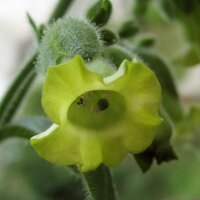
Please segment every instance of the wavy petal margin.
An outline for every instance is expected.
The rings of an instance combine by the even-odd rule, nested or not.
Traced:
[[[99,74],[88,71],[81,57],[77,55],[74,59],[64,64],[52,67],[49,67],[47,77],[43,87],[42,101],[43,107],[49,118],[59,125],[54,125],[44,132],[31,138],[31,144],[36,150],[41,157],[53,163],[64,165],[78,164],[82,172],[94,170],[102,163],[108,166],[118,165],[128,152],[135,153],[139,153],[145,150],[152,142],[155,136],[157,127],[161,121],[158,112],[160,104],[161,94],[161,90],[159,82],[153,72],[141,62],[134,61],[132,62],[125,60],[121,65],[117,72],[108,77],[104,78]],[[77,126],[67,119],[67,112],[70,104],[78,97],[84,93],[93,90],[108,90],[117,92],[125,98],[125,113],[119,122],[111,124],[104,129],[93,129]]]

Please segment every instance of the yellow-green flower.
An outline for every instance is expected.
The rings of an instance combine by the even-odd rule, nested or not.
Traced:
[[[141,62],[135,61],[132,62],[125,60],[114,74],[104,77],[101,74],[90,71],[80,56],[76,56],[69,62],[60,65],[49,67],[46,79],[43,87],[42,100],[43,107],[47,115],[55,124],[46,131],[31,138],[31,143],[41,157],[53,163],[64,165],[70,165],[77,164],[81,171],[85,172],[96,169],[102,163],[108,166],[113,166],[119,164],[126,154],[130,152],[135,154],[144,151],[152,142],[155,136],[156,128],[161,121],[158,112],[161,94],[159,82],[153,72]]]

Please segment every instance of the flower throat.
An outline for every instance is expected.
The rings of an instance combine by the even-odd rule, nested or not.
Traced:
[[[69,108],[67,115],[68,119],[73,123],[77,125],[86,127],[91,128],[100,128],[98,129],[104,128],[109,125],[113,124],[120,120],[123,115],[125,108],[125,102],[123,97],[118,93],[113,91],[101,90],[96,90],[88,92],[87,92],[83,94],[73,101]]]

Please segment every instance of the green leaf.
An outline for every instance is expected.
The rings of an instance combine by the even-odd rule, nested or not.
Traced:
[[[178,123],[183,120],[184,114],[183,109],[180,101],[179,98],[173,96],[169,93],[163,90],[162,93],[162,105],[165,109],[174,123]]]
[[[23,127],[24,127],[33,131],[36,133],[38,133],[42,132],[51,126],[52,124],[46,117],[40,116],[32,116],[28,117],[18,120],[12,123]]]
[[[89,9],[87,13],[87,17],[91,22],[97,24],[95,25],[101,26],[105,25],[108,21],[110,17],[112,10],[112,5],[110,1],[108,0],[101,0],[96,3]]]
[[[35,22],[29,13],[27,13],[27,16],[29,23],[33,30],[37,40],[39,42],[41,37],[40,32],[40,31],[37,26]]]
[[[116,35],[111,31],[106,29],[105,29],[101,31],[101,34],[102,38],[101,38],[104,42],[105,45],[111,45],[117,42],[117,40],[118,40]]]
[[[173,96],[178,97],[178,95],[174,81],[171,73],[167,64],[162,58],[159,54],[156,54],[147,50],[142,49],[140,48],[141,49],[137,49],[134,51],[146,64],[147,62],[148,67],[150,67],[154,72],[157,76],[163,89]]]
[[[135,36],[139,31],[139,28],[135,21],[131,20],[132,21],[128,21],[123,24],[122,25],[119,30],[119,36],[122,38],[126,38]]]
[[[4,139],[12,137],[19,137],[28,139],[36,134],[35,133],[35,132],[31,130],[21,126],[17,125],[5,125],[0,128],[0,141],[2,141]]]
[[[0,127],[0,141],[12,137],[16,137],[30,139],[30,137],[34,136],[35,135],[49,127],[52,124],[46,118],[42,117],[28,117],[14,122],[10,124],[6,124],[6,125]]]

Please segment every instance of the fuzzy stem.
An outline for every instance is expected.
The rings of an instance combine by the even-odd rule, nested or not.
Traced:
[[[37,56],[36,52],[30,59],[16,78],[11,85],[4,97],[1,103],[0,108],[0,125],[3,124],[9,123],[12,119],[18,108],[23,98],[27,92],[31,84],[34,80],[36,76],[36,75],[34,71],[34,64]],[[64,15],[66,11],[69,7],[73,0],[59,0],[59,1],[52,14],[48,21],[49,22],[50,22],[59,18]]]
[[[87,192],[87,196],[89,200],[117,200],[117,197],[115,189],[113,183],[111,174],[109,168],[103,165],[101,165],[94,171],[82,174],[83,183]]]
[[[21,125],[13,124],[8,124],[10,125],[5,125],[0,127],[0,142],[1,142],[5,139],[9,138],[10,137],[16,137],[20,138],[29,139],[36,134],[35,133],[35,132],[25,127],[19,126]]]
[[[5,124],[9,122],[11,120],[15,113],[22,100],[29,88],[35,77],[34,67],[34,63],[37,54],[35,53],[27,63],[13,82],[3,99],[1,104],[0,111],[0,124]]]

